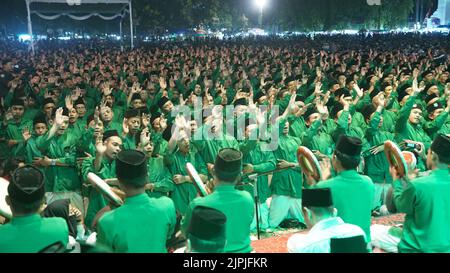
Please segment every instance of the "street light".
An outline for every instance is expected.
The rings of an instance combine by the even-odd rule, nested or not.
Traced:
[[[266,5],[267,4],[267,0],[255,0],[255,4],[259,7],[260,11],[259,22],[260,28],[262,28],[262,21],[263,13],[263,9]]]

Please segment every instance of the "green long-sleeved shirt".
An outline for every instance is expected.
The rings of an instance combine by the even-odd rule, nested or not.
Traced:
[[[450,177],[448,168],[436,169],[431,172],[429,176],[421,177],[412,181],[404,188],[401,181],[399,180],[393,182],[394,190],[394,201],[398,211],[406,214],[401,241],[398,246],[399,252],[450,252]]]
[[[331,188],[333,203],[338,212],[337,216],[341,217],[345,223],[357,225],[363,229],[366,234],[367,242],[371,242],[370,232],[371,218],[371,214],[375,189],[372,181],[368,176],[360,175],[354,170],[347,170],[339,173],[337,176],[325,181],[322,181],[314,186],[318,188]]]
[[[186,234],[190,222],[193,209],[197,206],[204,206],[216,209],[222,212],[226,217],[226,243],[224,252],[229,253],[248,253],[252,250],[250,242],[250,228],[254,215],[254,206],[252,198],[248,192],[235,189],[235,184],[223,184],[217,185],[213,193],[205,197],[198,197],[191,202],[187,210],[185,217],[182,219],[181,226],[182,231]]]
[[[104,214],[100,219],[98,225],[97,243],[110,248],[115,252],[124,253],[167,253],[166,241],[173,234],[176,222],[176,216],[174,204],[170,198],[165,197],[155,198],[151,198],[145,193],[131,197],[127,197],[122,206]]]

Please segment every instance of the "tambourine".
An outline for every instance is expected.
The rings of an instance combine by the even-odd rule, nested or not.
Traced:
[[[8,194],[8,189],[9,181],[8,181],[5,179],[0,177],[0,215],[8,219],[11,219],[12,217],[12,213],[10,208],[7,204],[5,200],[5,198]]]
[[[187,162],[186,164],[186,168],[187,172],[191,179],[200,196],[204,197],[208,195],[209,194],[203,182],[195,168],[191,163]]]
[[[321,179],[322,175],[321,169],[318,161],[316,157],[312,152],[311,150],[304,146],[300,146],[297,151],[297,156],[298,162],[302,171],[306,174],[312,176],[312,177],[315,181],[319,181]]]
[[[406,162],[408,169],[409,170],[411,171],[415,169],[417,164],[417,160],[415,155],[414,154],[414,153],[407,151],[403,151],[401,152]]]
[[[115,205],[117,206],[121,206],[123,204],[123,200],[115,193],[114,193],[109,185],[102,179],[95,174],[91,172],[87,174],[87,180],[95,187],[100,191],[102,195],[103,195],[111,202]]]
[[[396,167],[395,168],[400,178],[402,178],[406,176],[408,172],[408,168],[407,163],[400,149],[394,142],[390,141],[386,141],[384,144],[384,150],[385,154],[390,166]]]

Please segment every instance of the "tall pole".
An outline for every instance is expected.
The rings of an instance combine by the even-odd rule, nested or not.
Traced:
[[[263,6],[261,3],[260,8],[259,24],[260,28],[262,29],[262,25],[263,13]]]
[[[120,19],[119,27],[120,39],[121,50],[123,53],[123,35],[122,26],[123,16],[121,16]]]
[[[35,52],[34,47],[34,42],[32,28],[31,18],[30,9],[30,0],[26,0],[27,11],[28,29],[28,34],[29,34],[31,38],[30,42],[32,53],[33,56]]]
[[[131,45],[131,49],[135,48],[134,47],[134,37],[133,30],[132,9],[132,0],[130,0],[129,3],[129,11],[130,25]]]

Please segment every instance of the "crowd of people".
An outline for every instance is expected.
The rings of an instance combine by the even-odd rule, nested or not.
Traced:
[[[275,38],[190,41],[145,45],[124,52],[115,44],[87,42],[37,43],[35,56],[7,42],[0,42],[0,139],[1,177],[9,181],[6,199],[13,217],[0,216],[0,252],[60,251],[86,245],[100,252],[172,252],[179,243],[187,240],[185,252],[252,252],[250,235],[258,229],[269,233],[286,226],[311,228],[307,235],[294,235],[288,242],[289,252],[332,252],[346,244],[336,239],[348,238],[361,251],[371,251],[374,245],[391,252],[450,252],[450,130],[449,35],[388,34],[371,36],[328,35]],[[383,143],[388,140],[393,141],[404,151],[413,152],[416,163],[402,180],[386,159]],[[320,182],[302,172],[297,161],[297,150],[301,145],[309,148],[319,161],[322,173]],[[392,201],[397,211],[406,214],[403,229],[370,225],[372,217],[393,213],[386,206]],[[125,202],[118,208],[87,178],[90,172],[105,180]],[[186,163],[193,164],[210,195],[200,198],[192,176],[186,171]],[[392,198],[388,194],[389,188],[393,188]]]

